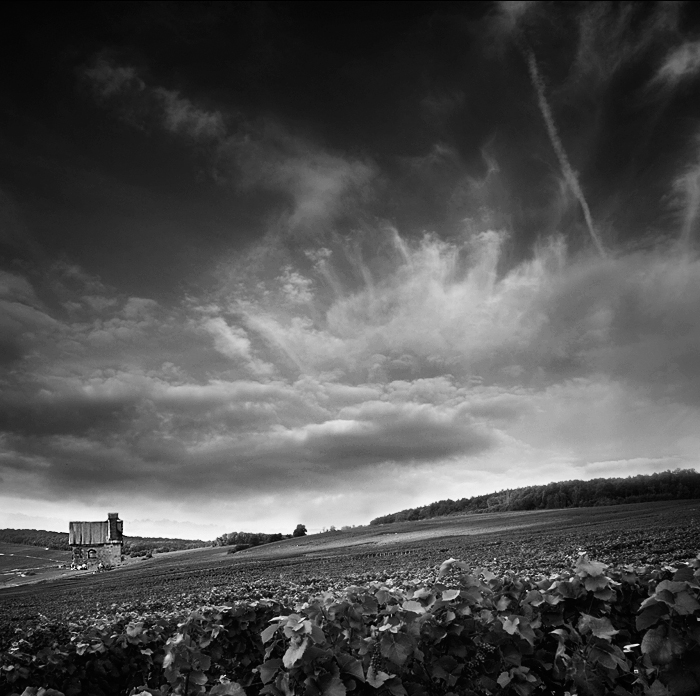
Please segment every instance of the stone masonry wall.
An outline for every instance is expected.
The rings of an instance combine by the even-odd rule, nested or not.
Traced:
[[[78,564],[82,564],[86,563],[90,567],[95,566],[102,562],[103,565],[111,567],[121,565],[122,548],[122,544],[104,544],[106,545],[83,546],[75,546],[72,550],[73,561]],[[95,552],[94,557],[89,556],[92,549]]]

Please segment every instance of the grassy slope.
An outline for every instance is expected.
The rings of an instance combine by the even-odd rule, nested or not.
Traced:
[[[71,607],[90,612],[98,605],[160,603],[171,606],[199,602],[213,588],[232,602],[251,589],[278,587],[287,583],[324,587],[322,583],[351,582],[357,574],[385,577],[399,571],[425,572],[451,556],[501,572],[508,571],[549,573],[569,566],[580,549],[586,549],[593,558],[613,563],[669,562],[695,556],[700,549],[700,501],[677,501],[593,508],[483,514],[369,527],[292,539],[233,554],[220,547],[170,552],[105,574],[89,575],[0,590],[0,617],[27,618],[39,611],[57,616]]]

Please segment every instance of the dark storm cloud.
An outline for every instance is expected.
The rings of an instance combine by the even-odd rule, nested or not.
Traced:
[[[5,394],[0,403],[0,431],[7,432],[26,437],[53,435],[69,435],[84,436],[105,431],[120,432],[128,418],[128,406],[117,402],[98,402],[76,398],[46,399],[39,398],[31,399],[24,403],[12,395]]]
[[[132,407],[119,409],[99,398],[62,399],[55,409],[44,412],[36,405],[14,409],[12,418],[1,423],[6,434],[3,469],[23,471],[32,486],[35,474],[45,480],[47,494],[87,491],[107,483],[114,491],[156,493],[223,496],[259,490],[262,485],[271,491],[300,486],[315,488],[306,476],[342,478],[354,469],[390,462],[409,465],[483,452],[495,444],[487,428],[477,424],[459,409],[410,404],[371,402],[337,411],[338,418],[329,418],[329,404],[306,408],[306,422],[294,425],[304,407],[296,387],[279,385],[266,394],[253,388],[248,390],[249,401],[241,402],[247,388],[241,384],[234,391],[222,384],[226,399],[215,398],[216,385],[202,386],[200,395],[210,399],[209,409],[190,390],[189,398],[162,384],[152,384],[146,398],[121,399]],[[100,461],[100,465],[91,469],[90,462]],[[319,422],[309,423],[314,414]]]

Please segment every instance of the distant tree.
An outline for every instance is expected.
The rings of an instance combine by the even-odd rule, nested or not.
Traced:
[[[293,532],[292,536],[295,537],[301,537],[306,535],[307,533],[307,528],[302,524],[298,524]]]

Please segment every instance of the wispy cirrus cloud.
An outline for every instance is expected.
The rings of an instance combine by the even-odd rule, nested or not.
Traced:
[[[284,194],[292,204],[283,201],[277,224],[289,231],[315,232],[348,211],[348,205],[369,195],[368,185],[376,176],[375,166],[370,162],[331,152],[309,139],[291,132],[280,123],[272,119],[249,120],[237,112],[231,114],[232,127],[228,129],[226,115],[220,110],[203,108],[176,91],[158,85],[152,86],[140,78],[135,68],[121,65],[102,56],[97,58],[95,65],[84,70],[83,76],[93,88],[100,103],[115,109],[120,118],[137,127],[158,127],[177,136],[208,147],[210,174],[223,185],[229,185],[241,191],[256,189]]]
[[[700,41],[688,41],[672,49],[666,56],[653,79],[654,83],[665,85],[669,87],[674,87],[686,80],[691,79],[700,73]]]
[[[193,105],[191,101],[182,97],[176,92],[162,88],[155,88],[155,93],[163,100],[163,124],[166,130],[176,134],[189,136],[196,141],[219,141],[225,136],[226,130],[224,119],[221,113],[217,111],[212,112],[201,109]]]
[[[102,98],[108,98],[116,96],[128,91],[142,91],[146,88],[144,82],[139,78],[135,69],[131,66],[119,66],[104,58],[99,58],[94,65],[85,69],[85,76],[90,80],[97,95]]]

